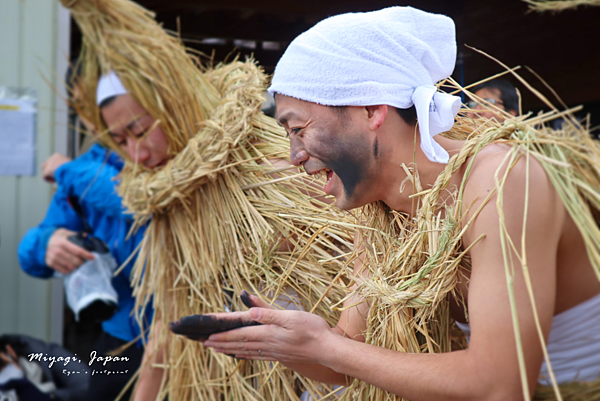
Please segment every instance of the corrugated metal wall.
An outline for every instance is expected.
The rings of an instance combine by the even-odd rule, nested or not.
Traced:
[[[0,333],[22,333],[46,340],[62,342],[62,290],[58,281],[31,278],[22,272],[18,264],[17,249],[19,242],[29,228],[38,224],[43,218],[52,195],[53,188],[40,177],[40,164],[55,151],[64,153],[66,149],[67,116],[66,107],[59,94],[44,81],[44,76],[57,88],[61,88],[67,62],[69,47],[69,15],[56,0],[0,0],[0,85],[37,88],[38,95],[38,108],[36,142],[36,177],[16,177],[0,176]]]

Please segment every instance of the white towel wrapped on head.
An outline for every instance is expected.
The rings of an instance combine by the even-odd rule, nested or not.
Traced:
[[[451,128],[460,106],[460,98],[439,92],[435,88],[435,83],[450,76],[454,70],[456,55],[455,27],[451,18],[442,15],[429,13],[409,7],[391,7],[374,12],[342,14],[323,20],[293,40],[277,64],[269,92],[276,93],[327,106],[363,106],[384,104],[404,109],[415,105],[421,134],[421,147],[430,160],[445,164],[448,160],[448,153],[431,138]]]
[[[99,80],[97,87],[96,99],[97,105],[101,105],[103,101],[112,97],[127,94],[127,91],[116,74],[112,70],[107,74],[102,76]]]

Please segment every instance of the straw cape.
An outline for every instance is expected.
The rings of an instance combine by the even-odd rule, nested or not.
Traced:
[[[569,9],[576,8],[580,6],[600,6],[600,0],[522,0],[529,4],[529,9],[540,12],[550,11],[555,12],[563,11]]]
[[[497,207],[501,217],[503,185],[510,170],[519,159],[536,160],[542,165],[581,232],[597,276],[600,281],[600,230],[598,225],[600,208],[600,144],[591,138],[589,132],[574,119],[569,111],[560,112],[552,106],[552,111],[540,116],[526,116],[514,118],[501,125],[492,120],[473,120],[462,110],[452,130],[441,135],[466,141],[459,154],[453,156],[433,186],[428,189],[421,188],[417,168],[404,167],[415,193],[415,213],[413,219],[391,210],[381,202],[365,206],[356,216],[370,229],[361,230],[353,256],[362,255],[370,275],[357,281],[356,293],[371,304],[367,319],[366,343],[402,352],[419,353],[448,352],[466,347],[450,316],[447,295],[453,293],[464,269],[470,269],[470,261],[461,241],[465,228],[477,217],[477,210],[469,222],[462,217],[468,209],[462,202],[462,194],[470,166],[460,187],[451,195],[455,202],[440,202],[440,194],[447,192],[452,175],[488,144],[501,143],[511,145],[511,151],[503,166],[507,172],[498,175],[495,191],[498,195]],[[592,401],[600,399],[600,381],[557,386],[552,375],[553,386],[536,388],[534,400],[553,400]],[[356,379],[343,396],[342,400],[397,400],[402,399]],[[525,266],[527,257],[521,252],[522,238],[510,238],[502,227],[504,255],[514,252]],[[562,129],[557,131],[542,126],[548,122],[559,117],[566,118]],[[525,365],[520,365],[525,399],[531,399],[525,373]],[[513,324],[518,327],[518,312],[514,306],[514,289],[508,284],[513,312]],[[505,264],[508,283],[516,272],[507,257]],[[464,90],[451,79],[442,84],[455,87],[456,92]],[[522,346],[518,338],[518,353],[522,354]],[[531,302],[535,305],[529,286]],[[465,91],[473,99],[477,96]]]
[[[151,331],[168,353],[163,367],[167,373],[158,399],[189,400],[296,400],[306,390],[317,400],[331,391],[330,387],[314,383],[279,365],[266,362],[236,360],[167,331],[168,323],[187,315],[245,309],[237,297],[244,288],[268,301],[314,311],[334,325],[339,315],[331,306],[343,297],[343,277],[348,263],[345,257],[352,249],[352,225],[343,223],[345,216],[309,194],[317,192],[304,173],[291,173],[288,167],[272,164],[289,156],[289,143],[282,128],[260,111],[266,86],[265,75],[252,61],[225,64],[212,68],[202,68],[197,58],[187,52],[177,37],[167,34],[153,19],[151,13],[126,0],[62,0],[83,31],[82,71],[85,99],[76,107],[98,127],[102,140],[119,151],[108,135],[95,101],[95,87],[100,75],[114,70],[128,91],[157,120],[167,137],[172,158],[163,169],[150,171],[128,161],[120,177],[119,191],[125,204],[135,215],[137,225],[149,223],[133,273],[140,322],[146,319],[143,306],[151,302],[156,311]]]

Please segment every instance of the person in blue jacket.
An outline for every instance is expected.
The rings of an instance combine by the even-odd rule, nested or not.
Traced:
[[[94,258],[91,253],[67,240],[67,237],[83,229],[83,222],[68,203],[68,196],[74,195],[79,198],[89,223],[95,235],[106,243],[119,266],[129,258],[143,237],[143,228],[134,233],[131,238],[127,238],[132,224],[131,218],[123,213],[120,197],[116,193],[114,178],[119,172],[123,164],[118,156],[98,144],[94,144],[89,151],[76,159],[61,166],[55,171],[55,177],[58,187],[43,221],[36,227],[29,230],[21,242],[19,248],[19,259],[22,269],[31,276],[50,279],[56,271],[67,274],[74,270],[86,260]],[[113,318],[103,323],[104,331],[129,342],[140,333],[129,317],[133,304],[133,300],[129,277],[132,266],[131,262],[125,266],[120,274],[113,278],[112,283],[119,296],[119,309]]]
[[[90,379],[89,400],[114,400],[136,371],[142,361],[143,349],[139,345],[142,331],[133,315],[134,300],[129,279],[135,258],[129,259],[144,236],[144,226],[128,236],[133,223],[132,217],[126,214],[116,190],[115,178],[124,164],[119,156],[95,143],[88,151],[73,161],[54,155],[43,166],[45,180],[56,182],[58,186],[44,219],[38,226],[30,229],[20,243],[18,253],[22,269],[31,276],[50,279],[57,272],[67,274],[95,256],[66,239],[83,228],[83,222],[68,203],[68,196],[77,196],[94,235],[106,243],[118,266],[129,261],[112,280],[112,284],[118,295],[118,310],[110,319],[102,323],[103,332],[90,356],[89,374],[95,373]],[[137,339],[138,344],[128,346],[120,356],[124,356],[130,361],[120,361],[104,364],[103,358],[110,352],[127,344]],[[146,310],[144,318],[148,323],[151,319],[152,310]]]

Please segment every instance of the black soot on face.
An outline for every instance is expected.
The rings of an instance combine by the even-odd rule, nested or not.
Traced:
[[[354,193],[357,186],[364,178],[368,164],[369,158],[365,151],[369,152],[365,146],[365,142],[358,140],[349,140],[342,142],[334,142],[330,144],[330,156],[329,160],[324,160],[327,164],[338,176],[341,180],[347,197],[351,197]]]
[[[240,319],[242,318],[228,318],[227,316],[203,315],[192,315],[183,317],[179,321],[170,323],[169,328],[173,333],[186,336],[188,338],[194,340],[201,340],[206,339],[212,334],[231,330],[247,326],[258,325],[258,322],[245,322]]]

